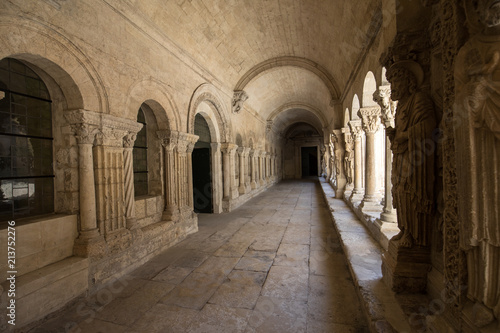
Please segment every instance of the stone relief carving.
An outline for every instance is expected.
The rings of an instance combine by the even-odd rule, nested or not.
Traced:
[[[456,60],[455,73],[455,86],[456,96],[454,112],[458,185],[458,205],[461,218],[466,222],[461,227],[461,247],[467,252],[468,280],[467,296],[476,303],[476,307],[481,308],[481,317],[474,318],[476,326],[485,326],[494,320],[493,316],[487,314],[492,312],[496,318],[500,318],[500,286],[497,282],[500,278],[500,215],[497,210],[500,205],[500,184],[497,182],[500,172],[500,4],[492,0],[478,0],[477,13],[484,29],[471,38],[460,50]]]
[[[405,60],[394,63],[387,72],[387,77],[391,84],[391,97],[398,102],[398,108],[395,120],[395,128],[388,128],[387,132],[391,142],[394,156],[392,177],[394,205],[397,210],[399,234],[393,237],[391,241],[398,242],[398,247],[429,246],[429,235],[432,216],[434,176],[434,161],[435,149],[426,150],[426,145],[430,145],[436,124],[433,102],[426,94],[418,90],[418,86],[423,82],[423,71],[418,63],[409,60]]]
[[[353,182],[354,168],[354,142],[353,137],[351,133],[344,133],[345,144],[344,167],[344,168],[346,179],[347,184],[352,184]]]
[[[243,106],[243,104],[248,98],[248,96],[245,91],[241,90],[239,91],[234,91],[233,99],[232,104],[232,109],[233,113],[239,113],[241,110]]]
[[[362,122],[363,130],[367,133],[375,133],[378,129],[380,122],[381,110],[379,106],[375,107],[363,108],[358,111],[358,115],[362,118]]]
[[[384,126],[389,127],[394,127],[394,120],[397,104],[397,102],[391,99],[391,86],[381,86],[378,90],[374,92],[373,96],[373,100],[381,107],[381,116]]]

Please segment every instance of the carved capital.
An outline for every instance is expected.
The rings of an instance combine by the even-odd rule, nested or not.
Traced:
[[[358,115],[362,118],[362,123],[363,129],[366,133],[370,133],[372,134],[376,132],[380,124],[381,109],[377,106],[378,107],[370,107],[362,108],[358,111]]]
[[[349,126],[351,134],[354,140],[356,141],[360,140],[362,132],[362,125],[361,120],[357,119],[359,120],[353,120],[349,121]]]
[[[273,125],[273,121],[271,120],[267,120],[266,129],[266,133],[269,133],[272,129]]]
[[[391,88],[389,84],[385,86],[380,86],[378,90],[373,94],[373,99],[381,108],[381,119],[385,127],[394,127],[394,120],[397,103],[396,101],[392,101],[391,96]]]
[[[121,129],[105,127],[100,129],[96,136],[96,144],[99,145],[109,146],[116,147],[123,147],[123,140],[127,132]]]
[[[128,132],[123,138],[123,147],[126,148],[133,148],[137,135],[137,133],[132,132]]]
[[[221,151],[225,154],[233,154],[236,150],[238,147],[237,145],[230,143],[223,143],[221,146]]]
[[[234,91],[234,93],[232,103],[232,112],[235,113],[239,113],[241,110],[243,106],[243,104],[248,98],[248,96],[245,91],[241,90],[239,91]]]
[[[80,124],[71,124],[71,128],[77,140],[78,144],[94,144],[94,143],[96,136],[99,132],[99,130],[97,126],[83,123],[78,123]]]
[[[178,140],[178,134],[180,134],[176,131],[161,130],[163,131],[157,131],[157,135],[159,139],[162,146],[168,151],[173,151],[176,147]]]

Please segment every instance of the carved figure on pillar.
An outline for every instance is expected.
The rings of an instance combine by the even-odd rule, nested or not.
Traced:
[[[455,71],[456,102],[454,114],[459,202],[458,204],[462,221],[461,246],[467,252],[468,283],[467,296],[489,314],[481,317],[484,319],[473,318],[477,326],[483,326],[494,320],[491,311],[496,318],[500,318],[500,233],[500,215],[498,211],[500,204],[500,185],[498,181],[500,172],[500,4],[491,0],[479,0],[475,15],[479,16],[483,30],[471,38],[461,49],[456,60]]]
[[[388,128],[387,133],[391,141],[394,156],[392,177],[394,206],[397,210],[399,233],[390,240],[398,243],[399,247],[410,248],[414,245],[425,246],[429,245],[430,227],[434,197],[434,161],[435,149],[428,149],[435,146],[431,138],[436,127],[436,119],[432,100],[424,93],[418,90],[419,85],[423,82],[423,70],[417,62],[406,60],[394,63],[387,72],[387,77],[391,84],[391,93],[392,99],[398,101],[398,107],[395,119],[395,128]]]
[[[351,134],[349,133],[345,133],[345,147],[344,164],[344,168],[346,179],[347,184],[352,184],[353,182],[354,166],[354,141]]]

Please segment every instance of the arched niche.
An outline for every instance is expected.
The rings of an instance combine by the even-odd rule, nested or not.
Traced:
[[[374,93],[377,89],[377,82],[373,73],[373,72],[370,71],[366,74],[363,86],[362,107],[376,106],[377,105],[375,101],[373,99],[373,95]]]

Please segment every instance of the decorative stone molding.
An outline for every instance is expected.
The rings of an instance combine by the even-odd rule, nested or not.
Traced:
[[[239,113],[241,110],[243,106],[243,104],[248,98],[248,96],[245,91],[241,90],[237,90],[239,91],[234,91],[234,93],[232,103],[232,112],[235,113]]]
[[[358,115],[362,118],[362,123],[363,129],[367,134],[371,134],[377,131],[380,124],[381,110],[382,109],[378,106],[374,107],[370,107],[362,108],[358,111]]]
[[[178,142],[179,132],[175,131],[163,130],[161,131],[157,131],[157,136],[160,141],[161,145],[168,151],[173,151],[175,148]]]
[[[267,120],[266,127],[266,133],[267,133],[271,132],[273,125],[273,121],[271,120]]]
[[[135,141],[137,137],[137,133],[132,132],[128,132],[123,138],[123,147],[126,148],[133,148]]]

